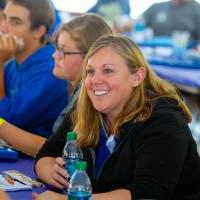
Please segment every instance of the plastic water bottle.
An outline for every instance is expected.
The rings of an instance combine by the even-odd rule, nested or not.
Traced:
[[[86,162],[84,161],[80,161],[76,162],[76,170],[72,177],[71,178],[68,190],[68,200],[91,200],[92,193],[92,189],[91,182],[86,172]]]
[[[74,132],[68,132],[66,136],[66,139],[67,141],[63,151],[63,155],[62,156],[65,162],[65,168],[67,171],[70,177],[72,176],[75,171],[75,163],[83,159],[83,155],[81,150],[79,146],[78,146],[76,142],[77,136],[78,135]]]

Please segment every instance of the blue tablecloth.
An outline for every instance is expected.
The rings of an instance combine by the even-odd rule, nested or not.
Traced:
[[[152,64],[151,66],[153,69],[158,75],[160,77],[171,82],[172,83],[182,90],[193,94],[200,94],[200,70],[198,69],[190,69],[182,68],[184,69],[173,67],[171,65],[171,67],[160,65],[154,65]]]
[[[149,63],[155,65],[160,65],[174,68],[187,69],[192,69],[190,70],[196,69],[200,71],[200,57],[198,58],[192,58],[188,56],[184,56],[180,58],[175,57],[171,56],[167,57],[156,56],[152,56],[148,58]]]
[[[188,58],[178,59],[171,57],[165,58],[152,56],[148,58],[150,65],[157,74],[162,78],[169,81],[178,87],[182,90],[193,94],[200,94],[200,59],[192,59]]]
[[[19,158],[17,161],[7,160],[0,160],[0,174],[2,171],[9,170],[18,170],[28,176],[35,179],[36,177],[33,166],[34,166],[34,159],[28,156],[19,154]],[[32,191],[30,190],[28,191],[16,191],[8,192],[8,194],[12,200],[31,200],[32,198]],[[43,190],[44,192],[44,189],[40,189]]]
[[[173,43],[172,38],[168,37],[153,37],[155,38],[145,40],[142,42],[138,42],[137,44],[142,47],[173,47]],[[188,48],[195,48],[197,44],[197,42],[195,41],[190,41],[188,45]]]

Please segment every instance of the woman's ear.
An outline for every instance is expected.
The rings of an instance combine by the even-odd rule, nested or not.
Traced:
[[[135,73],[133,75],[132,82],[132,86],[135,87],[136,87],[141,84],[144,80],[146,76],[146,69],[143,67],[139,67]]]

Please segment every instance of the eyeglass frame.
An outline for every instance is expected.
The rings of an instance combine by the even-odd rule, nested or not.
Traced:
[[[55,50],[54,55],[57,51],[59,55],[59,56],[64,58],[66,55],[84,55],[85,53],[84,52],[80,52],[76,51],[78,52],[72,51],[65,51],[62,49],[56,46],[55,45]]]

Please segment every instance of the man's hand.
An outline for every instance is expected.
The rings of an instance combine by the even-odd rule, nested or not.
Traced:
[[[0,63],[4,63],[8,60],[15,55],[16,52],[18,47],[17,48],[18,44],[17,46],[17,40],[15,36],[13,36],[5,34],[0,34]]]

